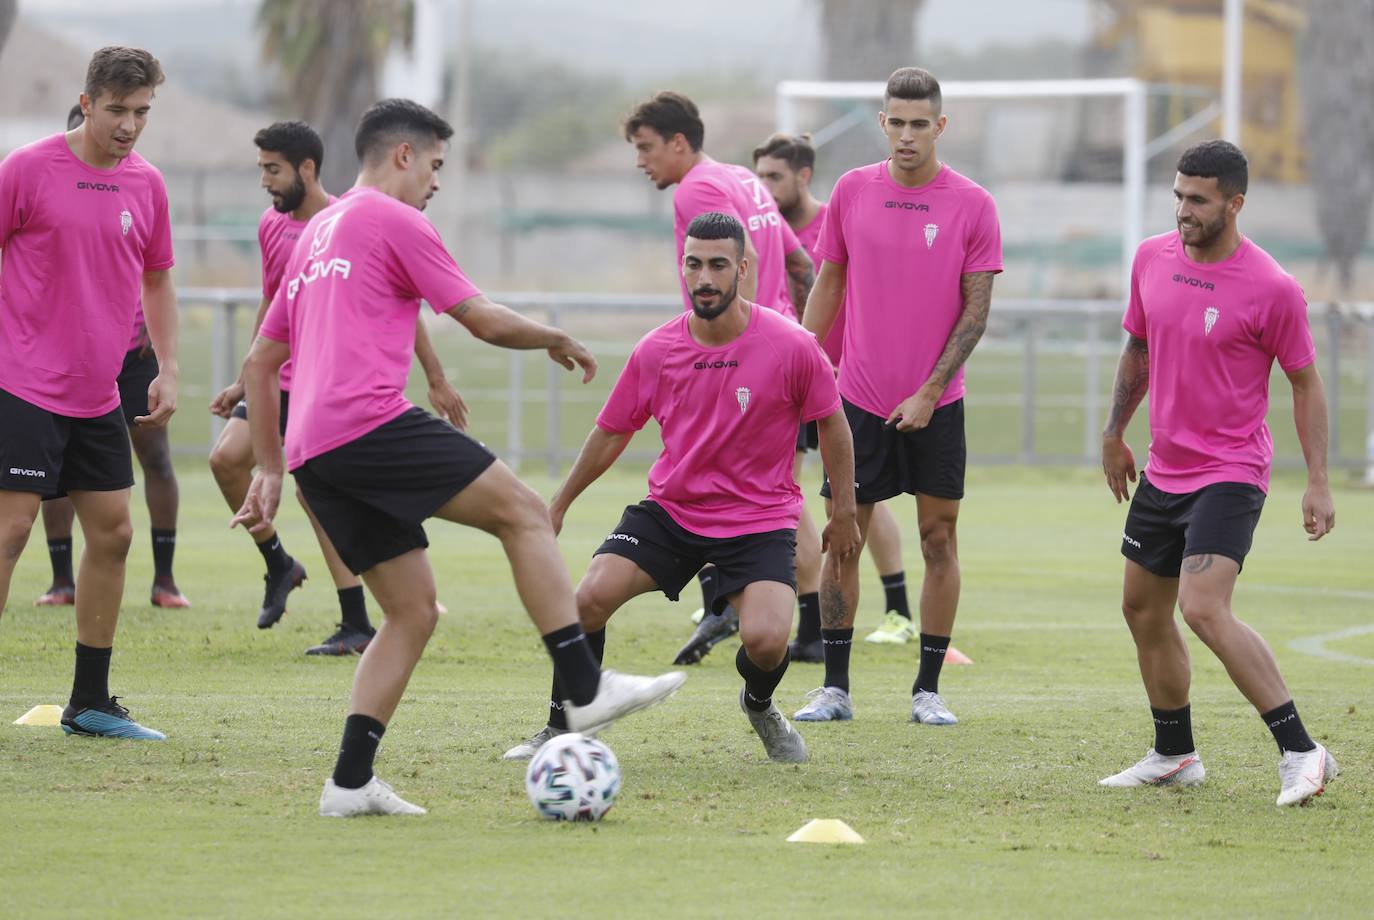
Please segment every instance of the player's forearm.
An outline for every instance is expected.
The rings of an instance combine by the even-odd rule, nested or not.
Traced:
[[[555,493],[550,503],[551,507],[566,510],[580,496],[583,491],[598,479],[613,465],[630,441],[631,433],[612,434],[594,425],[579,453],[566,479]]]
[[[492,345],[518,350],[547,349],[566,343],[568,336],[562,330],[539,323],[485,297],[478,295],[447,311],[476,337]]]
[[[815,282],[814,266],[804,250],[798,249],[786,255],[786,264],[789,280],[789,289],[791,300],[795,307],[799,322],[804,318],[806,303]]]
[[[802,316],[802,325],[822,343],[826,340],[842,305],[846,287],[846,279],[843,267],[832,270],[833,263],[824,263],[808,297]]]
[[[1328,416],[1323,381],[1314,366],[1301,381],[1294,381],[1293,391],[1294,416],[1298,436],[1307,468],[1309,483],[1323,483],[1327,482]]]
[[[178,355],[178,322],[176,293],[168,271],[149,272],[144,275],[142,292],[144,317],[150,341],[159,363],[160,373],[176,376],[179,372]]]
[[[1121,355],[1113,387],[1113,397],[1108,419],[1103,433],[1104,437],[1122,437],[1136,409],[1148,390],[1149,374],[1148,349],[1145,340],[1130,335]]]
[[[418,319],[416,326],[416,333],[414,347],[416,356],[425,374],[427,380],[431,386],[446,381],[445,372],[429,337],[423,319]]]
[[[990,300],[994,274],[990,272],[977,272],[961,275],[961,295],[963,308],[940,356],[924,385],[943,392],[957,371],[964,365],[986,330],[990,309]]]
[[[282,446],[280,432],[280,403],[278,379],[279,370],[290,352],[286,345],[259,336],[245,360],[242,369],[246,399],[253,408],[249,416],[250,436],[257,465],[266,472],[279,474],[283,473]]]
[[[837,514],[856,513],[854,482],[854,454],[852,433],[842,409],[818,421],[819,446],[823,464],[832,485],[833,512]]]

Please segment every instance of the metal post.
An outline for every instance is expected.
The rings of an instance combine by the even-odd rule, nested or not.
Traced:
[[[1032,463],[1035,455],[1035,394],[1036,384],[1035,343],[1037,321],[1034,316],[1027,316],[1025,323],[1022,386],[1022,462]]]
[[[561,380],[564,369],[556,363],[549,361],[547,367],[548,390],[546,403],[547,419],[547,453],[546,470],[551,479],[556,479],[561,471],[561,399],[560,394]],[[559,327],[559,311],[555,306],[549,308],[549,326]]]
[[[1146,88],[1142,82],[1135,81],[1124,97],[1123,179],[1126,199],[1123,214],[1123,233],[1121,243],[1122,259],[1121,278],[1123,299],[1129,297],[1131,268],[1136,248],[1145,236],[1146,166],[1147,129]]]
[[[1087,356],[1085,378],[1085,389],[1083,437],[1083,456],[1085,460],[1090,461],[1098,457],[1100,449],[1100,322],[1095,310],[1087,316],[1086,338]]]
[[[523,450],[522,446],[523,404],[523,351],[509,350],[509,359],[506,462],[514,472],[519,472]]]
[[[233,300],[225,300],[214,312],[213,328],[214,344],[212,348],[212,392],[216,394],[226,387],[237,374],[238,361],[236,355],[236,311],[239,304]],[[210,420],[210,446],[216,442],[226,421],[211,413]]]
[[[790,93],[780,92],[776,96],[775,109],[775,116],[778,131],[785,133],[796,133],[796,100]]]
[[[1224,22],[1222,92],[1223,113],[1222,136],[1226,140],[1240,146],[1242,133],[1242,87],[1244,48],[1244,0],[1224,0],[1223,9]]]
[[[1328,397],[1328,419],[1329,440],[1328,463],[1338,464],[1341,456],[1340,390],[1340,349],[1343,321],[1337,305],[1333,303],[1328,306],[1327,320],[1330,360],[1326,390]]]

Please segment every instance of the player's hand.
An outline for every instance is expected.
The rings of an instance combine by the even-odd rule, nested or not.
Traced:
[[[230,418],[235,407],[244,398],[245,392],[244,384],[240,381],[236,381],[225,388],[216,395],[210,404],[210,412],[218,417],[226,419]]]
[[[838,580],[843,563],[861,550],[861,536],[855,512],[840,512],[836,511],[822,530],[822,551],[835,579]]]
[[[927,386],[922,386],[916,393],[901,402],[888,416],[887,425],[896,425],[897,431],[908,432],[923,429],[929,424],[941,392]]]
[[[266,531],[270,527],[279,505],[282,483],[282,474],[278,472],[266,472],[260,469],[255,474],[243,505],[231,520],[231,528],[242,525],[254,536]]]
[[[136,424],[144,428],[164,427],[176,409],[176,395],[177,379],[175,374],[160,372],[150,385],[148,391],[148,414],[134,418]]]
[[[445,378],[429,383],[428,398],[438,415],[460,430],[465,430],[467,425],[468,408],[458,392]]]
[[[1134,483],[1137,479],[1137,472],[1132,451],[1122,437],[1104,435],[1102,450],[1102,464],[1107,483],[1118,504],[1130,498],[1127,481]]]
[[[564,336],[564,341],[547,349],[549,355],[552,360],[570,370],[580,367],[583,371],[582,383],[589,383],[595,375],[597,368],[597,361],[587,349],[579,342],[569,336]]]
[[[1329,487],[1325,482],[1317,483],[1309,483],[1302,500],[1302,508],[1304,529],[1309,533],[1308,541],[1316,541],[1334,529],[1335,515],[1334,503]]]

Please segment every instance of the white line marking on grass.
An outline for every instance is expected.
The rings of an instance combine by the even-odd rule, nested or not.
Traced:
[[[1353,627],[1327,634],[1307,637],[1291,641],[1288,646],[1293,649],[1322,659],[1366,666],[1374,666],[1374,659],[1337,652],[1325,648],[1326,643],[1374,633],[1374,623]]]

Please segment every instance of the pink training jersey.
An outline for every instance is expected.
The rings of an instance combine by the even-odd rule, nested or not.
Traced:
[[[1149,376],[1148,397],[1151,440],[1146,471],[1152,484],[1167,493],[1189,493],[1218,482],[1246,483],[1267,491],[1273,447],[1265,420],[1271,367],[1276,358],[1285,373],[1300,370],[1315,361],[1315,348],[1308,324],[1307,305],[1301,287],[1269,254],[1246,238],[1226,261],[1202,264],[1189,259],[1176,230],[1145,240],[1138,249],[1132,267],[1130,300],[1122,324],[1128,333],[1148,343]]]
[[[846,400],[870,413],[884,417],[927,382],[962,311],[961,275],[970,273],[1002,271],[1000,229],[993,199],[982,187],[944,165],[932,181],[918,188],[905,188],[890,177],[887,160],[849,171],[837,182],[829,203],[817,253],[825,260],[847,267],[846,316],[839,389]],[[964,369],[960,367],[941,396],[936,408],[960,399],[965,394]]]
[[[816,272],[818,275],[822,259],[819,253],[819,243],[821,231],[828,208],[828,204],[822,203],[812,221],[796,233],[797,238],[812,260]],[[839,366],[843,350],[843,338],[845,323],[845,310],[843,303],[836,315],[830,331],[823,343],[823,349],[834,365]]]
[[[433,226],[416,209],[372,188],[356,187],[311,219],[291,255],[259,334],[289,344],[295,369],[286,440],[287,467],[293,470],[313,458],[366,434],[412,408],[403,393],[410,369],[421,297],[440,313],[480,293],[457,266]]]
[[[269,206],[260,217],[258,232],[262,264],[262,294],[269,302],[274,297],[286,268],[287,261],[308,222],[295,219],[290,212],[280,212]],[[279,373],[280,387],[283,391],[289,391],[292,371],[290,359],[281,368]],[[338,199],[334,196],[329,196],[329,203],[333,204]]]
[[[127,352],[145,272],[168,270],[173,264],[167,193],[161,174],[135,151],[110,170],[85,165],[70,149],[64,134],[57,134],[13,151],[0,165],[0,247],[3,251],[3,268],[0,272],[0,388],[23,400],[61,416],[92,418],[114,411],[120,403],[116,380]]]
[[[839,411],[839,397],[831,366],[811,335],[794,322],[773,311],[752,304],[749,323],[743,335],[723,346],[709,347],[696,342],[689,329],[690,314],[682,314],[647,334],[636,346],[595,423],[606,432],[616,434],[639,431],[651,416],[659,422],[664,448],[648,474],[649,496],[686,530],[703,537],[721,538],[797,527],[804,500],[792,474],[798,425]]]
[[[796,320],[796,311],[791,302],[784,256],[800,247],[796,236],[782,219],[770,192],[757,176],[746,167],[722,163],[706,158],[691,168],[674,191],[674,226],[680,272],[688,228],[695,217],[708,212],[720,212],[736,218],[743,225],[758,256],[756,301]],[[686,309],[691,310],[691,298],[684,279],[680,279]]]

